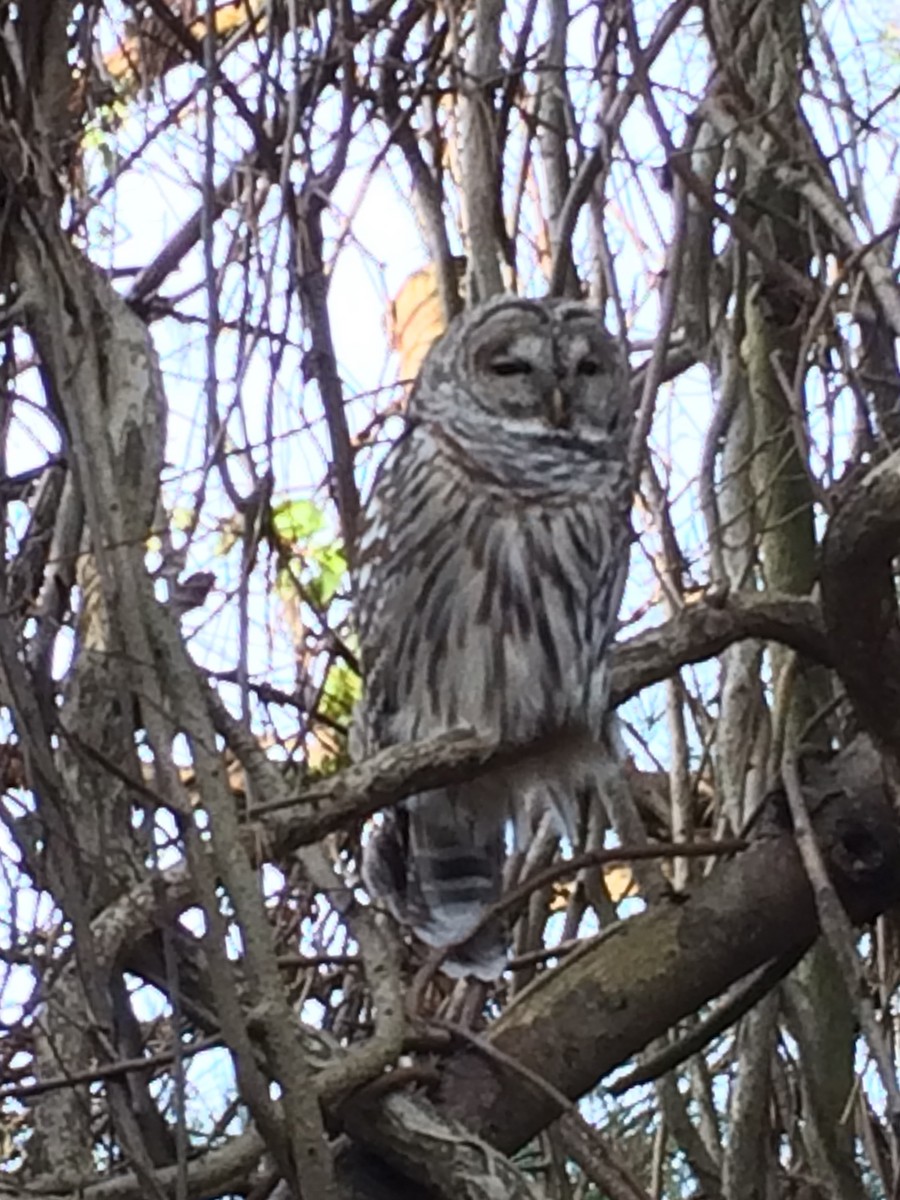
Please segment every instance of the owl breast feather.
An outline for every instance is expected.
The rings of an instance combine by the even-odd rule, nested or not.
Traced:
[[[468,456],[464,447],[420,427],[394,451],[379,479],[360,553],[360,621],[367,680],[367,705],[381,744],[409,741],[465,725],[504,741],[525,741],[562,729],[579,728],[596,737],[606,710],[608,686],[605,659],[615,622],[628,551],[627,481],[610,487],[610,466],[561,447],[540,447],[546,460],[543,476],[530,465],[527,488],[517,488],[500,446],[493,460]]]

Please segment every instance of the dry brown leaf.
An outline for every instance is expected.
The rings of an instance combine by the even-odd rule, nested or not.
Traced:
[[[390,304],[386,321],[389,338],[399,357],[399,379],[411,381],[415,378],[427,351],[444,330],[444,320],[437,284],[437,273],[433,264],[415,272],[407,278]],[[458,258],[455,263],[460,279],[465,271],[465,259]]]

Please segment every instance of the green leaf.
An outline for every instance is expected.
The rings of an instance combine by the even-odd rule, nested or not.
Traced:
[[[338,591],[348,566],[341,541],[326,546],[309,548],[306,562],[318,566],[318,572],[313,574],[304,582],[317,603],[323,607],[327,605]]]
[[[273,523],[276,531],[282,539],[292,542],[301,542],[321,531],[325,523],[324,515],[315,503],[308,499],[296,499],[276,505],[273,510]]]
[[[361,682],[359,677],[343,660],[333,664],[326,677],[319,706],[323,714],[335,722],[348,723],[353,707],[361,696]]]

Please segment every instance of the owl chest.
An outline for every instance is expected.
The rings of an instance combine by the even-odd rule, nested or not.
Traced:
[[[502,738],[527,738],[570,723],[595,725],[606,700],[601,662],[614,621],[608,524],[599,508],[586,504],[550,506],[510,504],[500,511],[469,504],[458,508],[454,534],[433,547],[412,621],[419,623],[426,661],[425,684],[417,706],[435,728],[467,723]]]

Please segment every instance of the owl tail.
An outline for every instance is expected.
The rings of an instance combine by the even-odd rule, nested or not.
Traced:
[[[483,980],[495,980],[506,966],[506,938],[501,920],[492,920],[469,938],[487,911],[501,896],[505,853],[505,812],[475,784],[437,790],[409,799],[391,817],[369,848],[363,874],[368,888],[387,901],[400,921],[409,924],[423,941],[436,948],[455,945],[441,967],[447,974],[457,977],[474,976]]]

